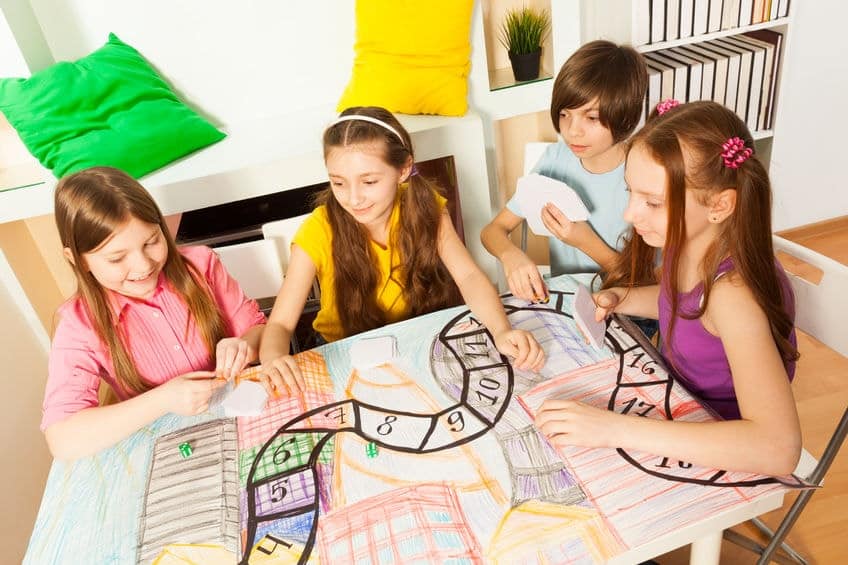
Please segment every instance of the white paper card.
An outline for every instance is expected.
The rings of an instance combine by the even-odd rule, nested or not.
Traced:
[[[543,223],[541,217],[542,209],[549,201],[562,211],[570,221],[585,221],[589,219],[590,213],[581,199],[574,190],[565,183],[536,173],[518,178],[516,193],[519,204],[530,228],[536,235],[545,236],[553,236]]]
[[[358,369],[367,369],[391,361],[396,357],[398,352],[396,338],[391,335],[368,338],[363,338],[354,343],[350,349],[351,364]]]
[[[575,322],[594,348],[599,350],[603,348],[606,325],[604,321],[599,322],[595,320],[595,311],[596,307],[593,299],[591,293],[586,286],[579,284],[574,294],[574,301],[572,313]]]
[[[247,416],[255,416],[260,414],[264,408],[269,395],[263,385],[257,382],[244,380],[221,402],[226,417]]]

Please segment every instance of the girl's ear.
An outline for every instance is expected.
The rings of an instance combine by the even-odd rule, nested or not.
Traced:
[[[409,157],[406,163],[401,170],[400,183],[407,181],[411,173],[414,163],[412,157]]]
[[[76,266],[74,258],[70,248],[64,246],[63,250],[63,254],[64,256],[71,265]]]
[[[69,247],[63,247],[63,255],[71,265],[75,268],[80,268],[83,270],[90,270],[87,268],[87,264],[84,258],[81,258],[81,265],[77,265],[72,252]]]
[[[723,190],[713,197],[712,203],[710,209],[710,220],[714,223],[720,223],[733,214],[736,205],[737,191],[735,188],[728,188]]]

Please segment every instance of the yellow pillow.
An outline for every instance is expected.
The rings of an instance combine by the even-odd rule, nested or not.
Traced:
[[[467,78],[470,68],[470,28],[473,0],[358,0],[356,4],[356,38],[354,66],[351,79],[338,104],[339,111],[352,106],[381,106],[391,111],[410,114],[436,114],[454,116],[464,115],[467,108]]]

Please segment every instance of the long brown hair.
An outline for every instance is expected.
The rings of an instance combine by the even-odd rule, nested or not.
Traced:
[[[65,177],[58,183],[54,197],[55,219],[63,247],[69,249],[73,260],[69,261],[77,280],[77,294],[84,304],[94,329],[111,355],[116,381],[124,394],[140,394],[154,387],[139,374],[127,350],[128,337],[118,323],[105,290],[87,268],[83,255],[96,249],[119,228],[132,218],[161,228],[168,250],[168,256],[162,272],[187,306],[190,313],[189,320],[194,320],[210,354],[214,354],[216,343],[228,334],[226,324],[200,272],[179,253],[158,206],[147,191],[134,179],[122,171],[108,167],[93,167]]]
[[[398,198],[399,220],[389,235],[390,244],[399,250],[399,267],[393,268],[390,276],[401,286],[411,317],[460,303],[460,292],[438,254],[438,236],[442,212],[436,199],[436,185],[417,174],[411,174],[406,190],[401,190]],[[318,195],[317,202],[326,206],[332,233],[332,249],[336,306],[345,335],[351,335],[385,325],[388,320],[376,301],[379,271],[368,230],[341,207],[329,187]],[[379,143],[384,147],[383,161],[400,170],[415,161],[409,134],[390,112],[380,107],[353,107],[345,110],[341,115],[359,115],[377,119],[391,126],[402,138],[382,126],[361,120],[339,122],[329,127],[323,135],[324,157],[334,148]]]
[[[769,320],[772,335],[783,359],[787,361],[799,358],[797,350],[788,340],[793,326],[793,298],[784,296],[776,269],[771,233],[771,189],[768,174],[755,154],[735,168],[725,166],[722,156],[722,145],[734,136],[743,139],[746,148],[754,149],[753,139],[746,125],[734,112],[714,102],[704,101],[680,105],[659,115],[654,111],[645,126],[630,141],[630,148],[639,145],[647,150],[655,161],[666,170],[668,227],[663,251],[662,292],[668,292],[671,303],[671,322],[668,334],[662,337],[667,346],[677,316],[693,319],[701,317],[709,304],[710,295],[720,263],[729,256],[733,262],[733,269],[749,289]],[[733,213],[720,224],[721,231],[707,250],[701,269],[701,280],[704,290],[703,303],[696,312],[679,312],[679,261],[686,244],[685,203],[686,190],[693,190],[699,202],[706,204],[710,196],[728,188],[736,189],[736,204]],[[651,282],[654,252],[640,237],[634,235],[629,240],[617,264],[605,281],[604,286],[608,287],[626,282],[634,286]],[[638,268],[628,271],[639,260]]]

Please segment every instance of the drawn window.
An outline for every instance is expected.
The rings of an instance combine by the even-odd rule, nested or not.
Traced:
[[[373,539],[379,541],[387,539],[389,536],[387,525],[383,522],[380,522],[375,524],[372,531],[373,535]]]
[[[394,555],[391,546],[386,546],[379,550],[378,555],[378,563],[381,565],[390,565],[394,563]]]
[[[358,532],[352,536],[352,546],[355,552],[360,549],[366,547],[367,541],[366,536],[364,532]]]
[[[334,557],[340,558],[348,555],[349,553],[347,541],[346,539],[342,539],[332,544],[331,549],[331,556]]]
[[[437,531],[432,534],[438,548],[443,549],[461,549],[463,546],[462,540],[458,533],[454,532],[443,532]]]
[[[450,516],[447,512],[441,511],[427,510],[426,513],[427,518],[430,523],[451,523],[452,521]]]
[[[409,514],[404,515],[395,517],[391,520],[391,528],[394,534],[399,534],[408,531],[414,528],[415,525],[413,517]]]
[[[407,559],[425,554],[426,550],[426,544],[422,534],[417,534],[413,536],[399,540],[397,544],[398,549],[405,562]]]

